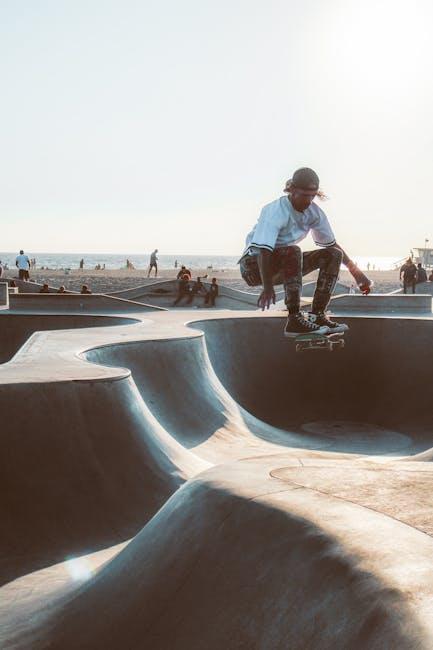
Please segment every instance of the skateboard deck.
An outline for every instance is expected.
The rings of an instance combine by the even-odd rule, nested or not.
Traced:
[[[296,352],[299,352],[307,350],[323,350],[331,352],[339,348],[343,349],[345,345],[344,336],[344,332],[325,335],[321,334],[302,334],[294,338],[295,348]]]

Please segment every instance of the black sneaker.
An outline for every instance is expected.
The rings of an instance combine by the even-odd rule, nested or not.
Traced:
[[[329,333],[329,327],[318,325],[305,318],[301,313],[289,315],[287,321],[284,331],[284,337],[296,337],[302,334],[320,334],[324,335]]]
[[[329,330],[329,334],[336,333],[342,333],[348,330],[349,326],[345,323],[339,323],[328,318],[324,312],[320,312],[316,314],[309,312],[308,314],[308,318],[310,322],[320,326],[326,326]]]

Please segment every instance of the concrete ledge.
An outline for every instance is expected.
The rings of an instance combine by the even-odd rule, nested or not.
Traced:
[[[65,312],[102,312],[107,313],[120,312],[125,313],[132,312],[155,311],[161,310],[161,308],[118,298],[108,296],[104,294],[92,294],[88,295],[76,294],[50,294],[28,293],[19,293],[9,295],[9,304],[11,309],[19,311],[38,310],[60,313]]]
[[[330,305],[333,311],[338,312],[348,312],[357,311],[365,313],[372,312],[385,312],[390,313],[399,312],[413,312],[432,313],[432,296],[421,294],[408,295],[402,294],[371,294],[367,296],[346,294],[332,298]]]
[[[33,280],[25,281],[21,280],[17,277],[12,278],[7,278],[9,285],[13,280],[18,291],[18,292],[27,293],[39,293],[39,292],[43,285],[43,283],[39,283]],[[58,287],[49,286],[49,293],[58,293]],[[74,291],[66,290],[65,293],[74,293],[72,294],[79,293]],[[60,282],[59,287],[61,283]]]
[[[8,286],[7,282],[0,282],[0,309],[4,310],[9,308],[9,299]]]

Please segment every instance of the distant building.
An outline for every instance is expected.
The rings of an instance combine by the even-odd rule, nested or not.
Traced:
[[[414,253],[413,260],[416,264],[421,263],[424,268],[429,269],[433,269],[433,248],[414,248],[413,251]]]

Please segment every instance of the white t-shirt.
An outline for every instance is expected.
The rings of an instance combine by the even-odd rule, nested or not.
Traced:
[[[17,269],[28,270],[30,266],[30,262],[28,256],[24,254],[21,255],[21,254],[16,257],[16,264],[19,268]]]
[[[271,251],[275,249],[297,244],[307,236],[311,230],[313,239],[317,245],[327,247],[335,244],[335,237],[325,213],[317,204],[313,203],[303,212],[296,211],[287,196],[283,196],[278,199],[264,206],[257,222],[253,229],[247,236],[244,254],[248,252],[253,255],[259,253],[259,249],[266,249]]]

